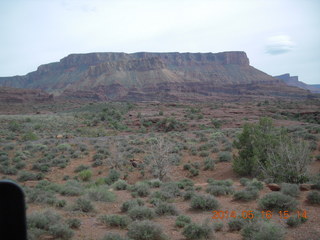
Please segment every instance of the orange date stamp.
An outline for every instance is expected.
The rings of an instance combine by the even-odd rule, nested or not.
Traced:
[[[264,219],[270,219],[276,216],[277,216],[281,219],[288,219],[288,218],[293,215],[297,215],[300,219],[300,217],[308,219],[307,211],[305,210],[297,211],[293,212],[285,211],[271,211],[269,210],[256,212],[258,211],[248,210],[239,212],[235,211],[231,211],[225,210],[227,211],[212,211],[213,214],[212,219],[220,219],[237,218],[250,219],[259,218],[257,217]]]

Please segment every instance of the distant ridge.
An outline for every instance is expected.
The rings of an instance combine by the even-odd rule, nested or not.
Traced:
[[[164,100],[173,100],[199,98],[206,96],[213,96],[217,94],[258,95],[292,96],[296,97],[307,96],[309,92],[293,87],[289,87],[279,80],[249,65],[249,60],[245,52],[239,51],[211,53],[184,53],[172,52],[164,53],[142,52],[129,54],[118,52],[71,54],[57,62],[42,65],[35,71],[24,76],[0,77],[0,86],[34,89],[40,89],[61,97],[84,98],[90,98],[100,100]]]
[[[320,85],[309,85],[304,83],[300,81],[299,80],[298,76],[291,76],[289,75],[291,74],[287,73],[282,75],[276,76],[273,77],[283,80],[287,85],[292,86],[299,87],[299,88],[311,91],[313,93],[320,93]]]

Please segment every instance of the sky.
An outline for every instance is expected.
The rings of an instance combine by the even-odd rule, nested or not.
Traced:
[[[152,52],[206,52],[245,51],[250,60],[250,65],[272,76],[289,73],[293,76],[299,76],[299,80],[309,84],[320,84],[320,0],[315,0],[0,0],[0,76],[24,75],[31,71],[35,71],[39,65],[58,61],[62,58],[72,53],[107,52],[124,52],[129,53],[145,51]]]

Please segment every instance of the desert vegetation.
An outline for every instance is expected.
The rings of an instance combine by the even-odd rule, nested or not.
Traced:
[[[1,109],[0,122],[0,175],[2,179],[11,179],[22,186],[26,195],[29,239],[98,239],[102,240],[169,239],[289,239],[304,239],[300,229],[308,229],[309,239],[315,239],[320,233],[311,218],[319,222],[320,196],[320,126],[315,119],[286,114],[304,108],[317,109],[319,102],[287,101],[280,102],[275,98],[267,101],[254,102],[176,103],[76,102],[40,104],[25,109],[14,114],[6,114],[5,109]],[[270,186],[276,185],[279,191],[272,191]],[[34,114],[35,107],[40,114]],[[218,212],[215,217],[213,210]]]

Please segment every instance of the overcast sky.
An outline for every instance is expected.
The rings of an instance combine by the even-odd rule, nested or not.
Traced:
[[[245,51],[249,57],[251,65],[271,75],[279,75],[285,73],[299,76],[300,81],[312,84],[320,84],[320,0],[315,0],[0,0],[0,76],[23,75],[36,70],[39,65],[57,61],[72,53],[105,52],[125,52],[129,53],[142,51],[163,52],[202,52]]]

